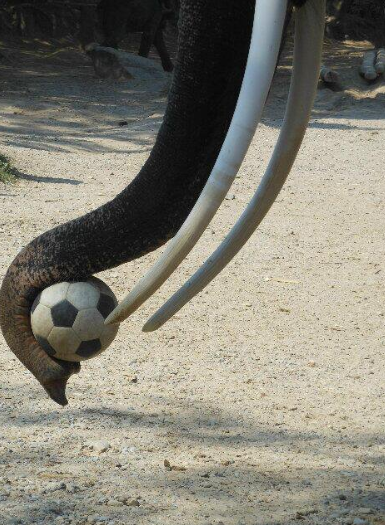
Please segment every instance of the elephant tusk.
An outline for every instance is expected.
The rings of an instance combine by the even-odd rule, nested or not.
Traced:
[[[213,254],[186,284],[172,296],[170,300],[153,315],[143,328],[145,332],[154,331],[160,327],[215,278],[240,250],[251,236],[266,215],[281,190],[299,151],[309,121],[318,82],[323,44],[325,11],[325,0],[309,0],[304,6],[296,12],[296,22],[294,64],[290,91],[285,118],[278,142],[266,172],[254,196],[238,221],[223,242]]]
[[[174,238],[170,242],[165,251],[153,267],[108,317],[105,322],[109,324],[120,322],[127,318],[145,302],[170,276],[193,248],[211,221],[223,201],[235,178],[244,159],[262,115],[276,67],[287,8],[287,0],[256,0],[253,32],[247,65],[243,82],[237,105],[227,136],[212,172],[201,195],[189,216]]]

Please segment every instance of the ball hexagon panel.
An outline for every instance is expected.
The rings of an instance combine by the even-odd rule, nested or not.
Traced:
[[[70,284],[66,282],[61,282],[63,283],[58,283],[42,291],[40,295],[40,303],[48,307],[52,307],[59,302],[65,297]]]
[[[104,317],[100,314],[96,308],[90,308],[79,312],[73,325],[73,329],[82,341],[88,341],[99,338],[103,331],[104,327]]]
[[[51,309],[51,313],[54,326],[59,327],[72,327],[78,314],[78,309],[69,302],[69,301],[65,299],[55,304]]]
[[[51,309],[38,302],[39,298],[35,301],[34,305],[32,321],[32,330],[35,336],[39,336],[45,338],[47,338],[54,325],[51,314]]]
[[[75,307],[79,310],[87,309],[96,307],[100,296],[100,292],[96,287],[91,284],[87,282],[79,282],[70,284],[66,295],[67,300]]]
[[[71,360],[71,355],[73,358],[75,354],[81,343],[81,339],[77,335],[72,328],[60,327],[54,327],[51,331],[48,337],[48,342],[53,349],[55,350],[57,358],[65,360]]]

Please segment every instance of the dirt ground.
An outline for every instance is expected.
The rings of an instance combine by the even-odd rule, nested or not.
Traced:
[[[288,55],[280,68],[264,118],[231,195],[195,250],[171,280],[122,327],[115,343],[103,356],[85,364],[80,375],[71,380],[68,390],[70,406],[59,410],[13,356],[0,336],[0,525],[30,524],[183,525],[285,525],[302,521],[307,524],[385,525],[385,327],[384,283],[385,267],[384,217],[385,197],[385,82],[368,86],[357,74],[359,57],[367,45],[326,43],[325,61],[341,73],[341,91],[320,88],[308,135],[291,176],[275,206],[249,244],[215,282],[156,334],[143,334],[140,329],[147,319],[217,246],[248,202],[264,171],[281,125],[290,72]],[[90,210],[114,196],[137,174],[153,145],[166,103],[166,91],[137,81],[111,82],[96,79],[88,60],[75,50],[60,51],[42,43],[36,53],[27,46],[6,48],[0,76],[1,132],[0,151],[12,158],[21,175],[16,185],[0,185],[0,280],[18,251],[39,233]],[[100,275],[122,299],[157,257],[155,253],[138,261]]]

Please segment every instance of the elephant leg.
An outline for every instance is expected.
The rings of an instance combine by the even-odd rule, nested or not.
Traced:
[[[154,40],[154,44],[161,59],[162,65],[164,70],[168,72],[172,72],[174,68],[173,64],[169,55],[164,39],[163,31],[161,27],[159,27]]]
[[[126,32],[127,16],[126,11],[122,12],[116,9],[105,9],[102,16],[102,23],[103,27],[104,39],[102,45],[106,47],[111,47],[117,49],[119,43],[124,37]]]
[[[139,51],[139,55],[147,58],[149,55],[151,47],[154,43],[155,37],[160,25],[161,19],[161,15],[156,15],[151,21],[145,28],[143,32]]]
[[[139,55],[148,58],[149,54],[153,41],[153,36],[151,33],[147,32],[143,32],[139,51]]]

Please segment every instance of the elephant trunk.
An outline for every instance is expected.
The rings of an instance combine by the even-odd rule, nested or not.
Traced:
[[[0,324],[5,338],[12,351],[42,384],[52,399],[62,405],[66,404],[65,388],[68,378],[80,368],[78,364],[58,361],[48,356],[34,339],[30,324],[30,308],[34,299],[41,290],[57,282],[68,280],[78,280],[139,257],[161,246],[175,234],[190,212],[211,172],[227,133],[240,90],[249,47],[255,0],[238,0],[234,2],[219,0],[185,0],[182,5],[178,57],[164,120],[150,157],[139,174],[127,188],[111,202],[84,216],[45,233],[30,243],[16,258],[7,272],[0,293]]]

